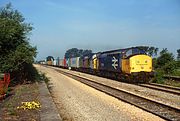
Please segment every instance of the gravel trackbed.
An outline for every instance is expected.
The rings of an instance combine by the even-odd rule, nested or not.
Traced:
[[[64,121],[70,121],[138,121],[153,121],[151,120],[158,121],[163,121],[163,119],[144,111],[136,107],[121,101],[106,94],[102,92],[96,90],[77,81],[61,74],[54,70],[53,69],[38,65],[36,65],[36,68],[47,75],[48,76],[50,80],[49,85],[50,90],[54,100],[59,110],[59,112]]]

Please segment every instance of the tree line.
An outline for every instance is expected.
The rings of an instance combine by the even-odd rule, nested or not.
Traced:
[[[75,48],[70,48],[72,49],[68,49],[65,54],[65,58],[69,58],[76,57],[84,56],[92,53],[92,50],[84,49],[86,50]]]
[[[34,61],[35,56],[36,58],[37,51],[36,47],[31,46],[29,42],[29,35],[33,28],[31,24],[25,22],[25,19],[21,13],[17,10],[13,9],[12,5],[10,3],[5,6],[6,7],[1,7],[0,10],[0,59],[0,72],[3,73],[10,73],[12,78],[14,82],[24,82],[30,80],[34,80],[34,70],[32,64]]]

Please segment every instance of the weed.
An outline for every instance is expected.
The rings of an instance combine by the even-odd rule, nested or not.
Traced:
[[[154,79],[153,80],[154,83],[163,84],[164,84],[164,80],[163,75],[164,75],[163,71],[158,70],[155,75]]]
[[[47,83],[49,82],[49,78],[47,77],[46,77],[45,73],[40,73],[39,76],[40,77],[39,80],[41,81],[45,81],[43,82]]]
[[[8,114],[11,115],[17,115],[17,113],[14,109],[13,107],[9,108],[8,109]]]

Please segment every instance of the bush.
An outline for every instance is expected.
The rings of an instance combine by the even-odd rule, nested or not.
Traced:
[[[170,62],[174,61],[174,57],[172,53],[169,53],[167,49],[163,49],[160,53],[160,55],[157,59],[156,64],[156,68],[161,68],[166,64]]]
[[[164,77],[163,79],[164,72],[161,70],[157,70],[153,79],[153,82],[156,83],[163,84],[164,82]]]
[[[28,37],[32,28],[32,26],[28,23],[26,23],[24,17],[18,11],[13,9],[11,5],[12,4],[8,4],[4,7],[0,8],[0,54],[0,72],[4,72],[3,73],[7,72],[11,74],[11,78],[13,78],[13,81],[19,83],[19,82],[32,81],[35,79],[33,72],[33,68],[32,64],[37,53],[36,52],[36,47],[32,47],[28,42],[29,38]]]
[[[172,61],[167,63],[162,67],[162,71],[163,70],[165,74],[169,75],[173,73],[174,73],[175,69],[177,69],[177,62],[176,61]]]

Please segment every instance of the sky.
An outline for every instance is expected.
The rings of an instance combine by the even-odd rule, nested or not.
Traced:
[[[176,50],[180,48],[180,0],[0,0],[0,7],[4,6],[11,1],[14,9],[16,9],[22,13],[27,23],[31,23],[34,28],[30,36],[30,42],[33,46],[37,46],[38,51],[37,60],[45,59],[47,56],[51,55],[51,56],[63,58],[66,50],[73,48],[86,49],[90,49],[95,52],[124,48],[135,46],[154,46],[160,48],[160,51],[163,48],[167,48],[172,53],[176,54]]]

